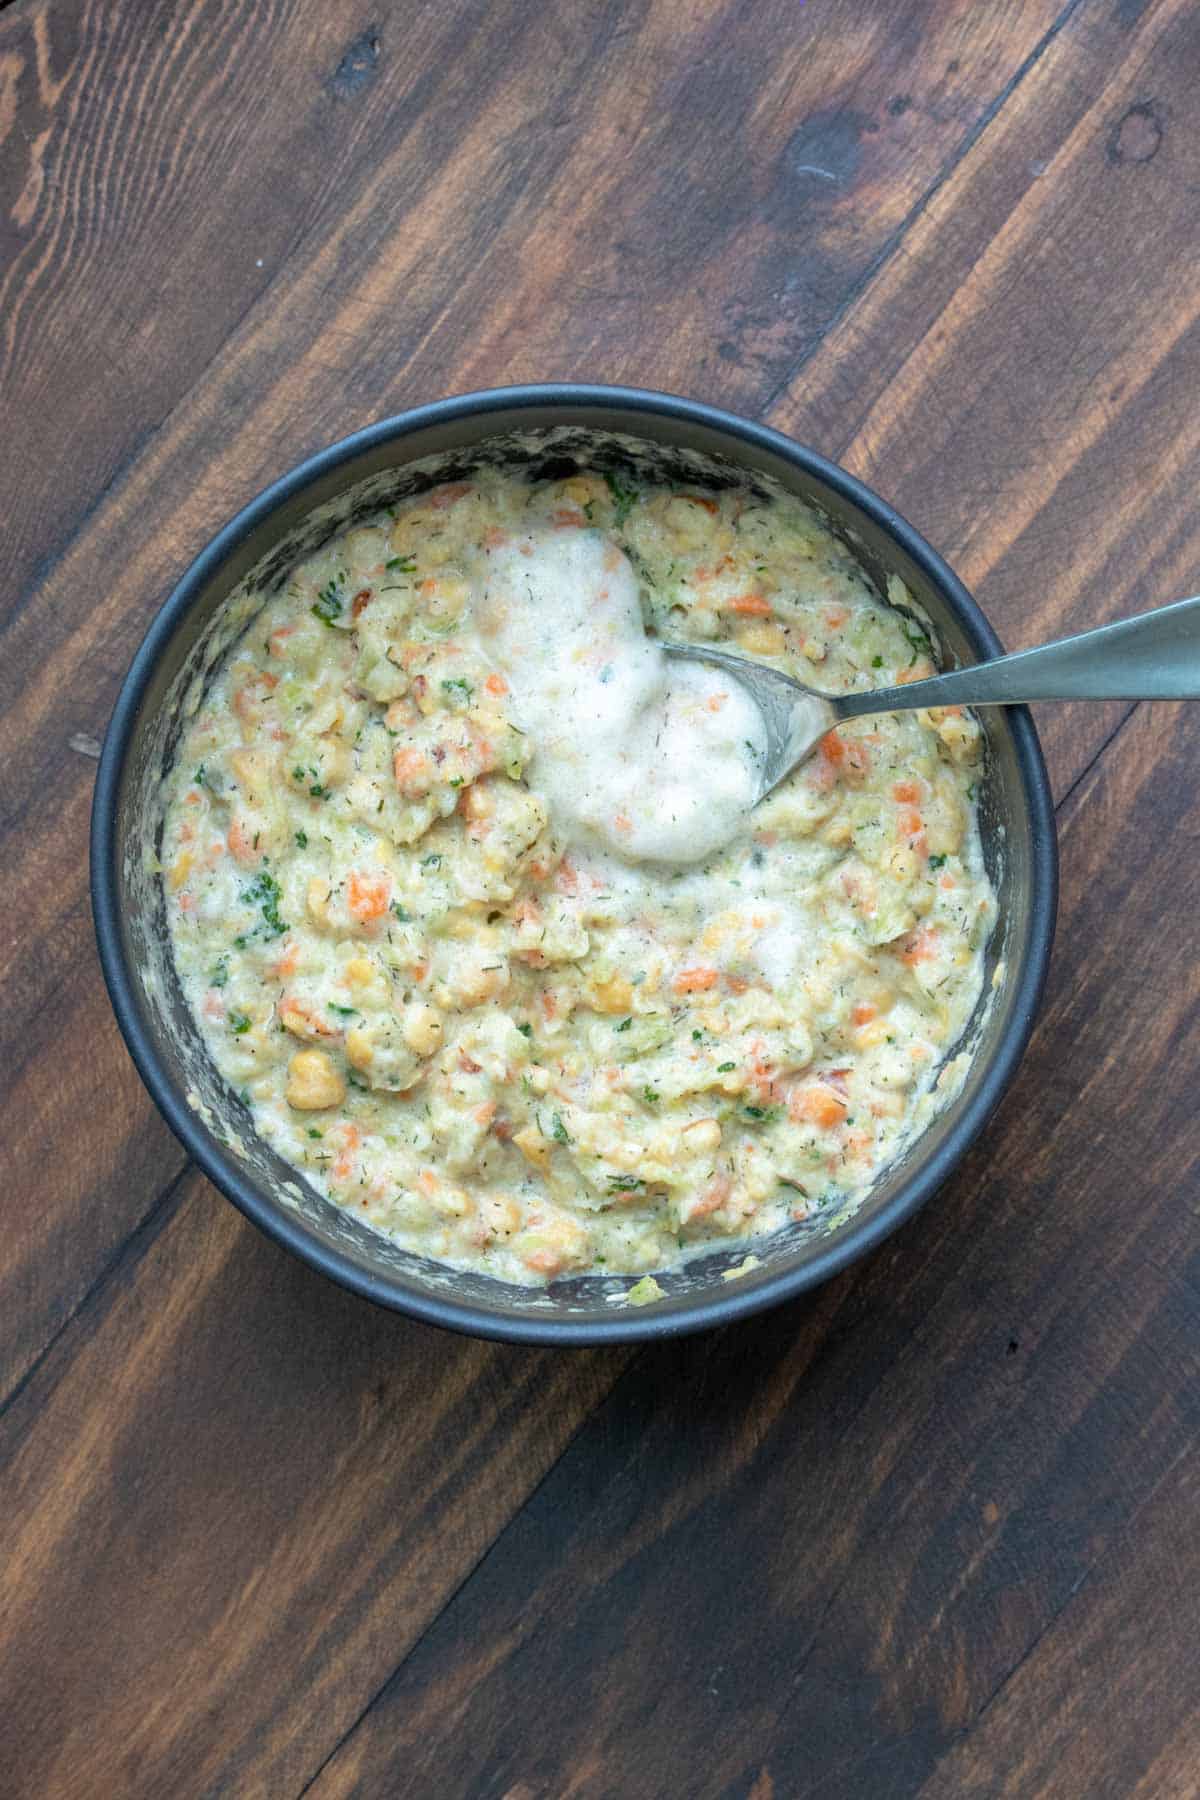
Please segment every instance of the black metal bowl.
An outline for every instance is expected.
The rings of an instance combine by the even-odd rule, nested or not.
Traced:
[[[295,1254],[368,1299],[442,1326],[519,1342],[570,1344],[653,1338],[724,1324],[793,1297],[862,1257],[920,1207],[953,1169],[999,1102],[1028,1041],[1047,968],[1056,910],[1057,852],[1050,790],[1032,720],[1025,709],[991,709],[984,716],[988,749],[980,794],[984,850],[1000,903],[984,995],[959,1047],[970,1049],[970,1070],[958,1094],[883,1175],[856,1213],[842,1224],[791,1226],[753,1245],[762,1265],[733,1282],[721,1278],[745,1257],[745,1248],[715,1248],[660,1279],[668,1297],[641,1310],[613,1303],[628,1281],[592,1275],[529,1290],[446,1268],[404,1251],[313,1190],[252,1131],[247,1110],[210,1063],[175,980],[156,856],[163,825],[158,790],[195,703],[236,634],[224,603],[244,585],[271,588],[333,532],[382,503],[493,462],[562,474],[583,460],[598,468],[631,463],[645,474],[721,486],[733,480],[772,483],[803,498],[825,516],[882,595],[890,574],[898,575],[934,626],[944,663],[966,663],[1001,651],[995,635],[958,578],[902,518],[849,474],[775,432],[701,404],[642,390],[556,385],[496,390],[443,401],[377,424],[312,457],[268,489],[223,528],[187,571],[153,622],[119,694],[99,765],[92,816],[91,887],[100,958],[119,1025],[149,1092],[191,1156],[241,1212]]]

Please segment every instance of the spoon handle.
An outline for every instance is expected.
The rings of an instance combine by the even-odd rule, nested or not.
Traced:
[[[950,705],[1014,704],[1051,699],[1200,699],[1200,596],[1039,647],[959,669],[902,687],[843,696],[833,701],[840,718],[887,711]]]

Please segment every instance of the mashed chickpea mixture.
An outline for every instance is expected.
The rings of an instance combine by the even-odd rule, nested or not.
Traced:
[[[701,1244],[752,1237],[853,1206],[935,1106],[935,1079],[978,999],[995,900],[981,861],[974,800],[980,729],[959,709],[846,723],[766,801],[754,806],[764,742],[757,709],[726,671],[666,659],[656,639],[718,641],[832,692],[893,684],[933,672],[928,643],[910,617],[876,601],[841,545],[802,503],[734,487],[718,493],[633,485],[631,476],[586,472],[555,483],[487,471],[391,508],[330,542],[267,601],[227,660],[190,730],[169,786],[163,860],[176,967],[217,1067],[248,1104],[257,1130],[326,1194],[414,1252],[525,1284],[580,1272],[661,1272]]]

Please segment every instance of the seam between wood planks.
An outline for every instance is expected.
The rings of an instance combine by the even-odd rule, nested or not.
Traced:
[[[857,283],[829,320],[820,337],[797,361],[767,395],[755,415],[760,420],[768,420],[771,411],[804,369],[819,353],[825,341],[852,311],[892,260],[910,231],[958,169],[1017,89],[1034,68],[1084,1],[1068,0],[1064,8],[993,100],[984,110],[930,184],[873,259]]]
[[[585,1417],[485,1549],[477,1557],[397,1663],[296,1794],[302,1800],[395,1681],[449,1607],[483,1565],[500,1548],[506,1536],[519,1525],[520,1518],[584,1430],[607,1408],[617,1402],[621,1391],[636,1374],[650,1347],[645,1345],[635,1352],[602,1401]],[[1092,773],[1138,711],[1141,703],[1132,702],[1054,807],[1055,818],[1064,818],[1074,811],[1072,803],[1086,777]],[[972,1728],[1017,1671],[1099,1565],[1097,1561],[1082,1577],[1011,1670],[1007,1671],[972,1722]],[[919,1329],[919,1321],[898,1348],[890,1368],[904,1352]],[[870,1401],[869,1393],[855,1411],[855,1417]]]
[[[1071,0],[979,119],[847,295],[816,344],[802,355],[749,416],[763,418],[816,355],[831,331],[856,307],[893,259],[910,231],[1083,2]],[[186,1179],[195,1167],[189,1159],[158,1194],[145,1214],[114,1250],[98,1274],[0,1406],[0,1417],[20,1396],[74,1324],[86,1321],[111,1289],[173,1220]],[[124,484],[132,468],[226,351],[229,341],[271,290],[270,285],[249,301],[213,355],[112,474],[99,493],[78,517],[66,542],[38,568],[33,586],[38,586],[59,563],[85,527]],[[598,1409],[586,1416],[501,1529],[445,1598],[437,1613],[305,1783],[301,1792],[307,1792],[361,1723],[441,1615],[499,1543]],[[1059,801],[1055,812],[1061,817],[1082,782],[1124,728],[1136,707],[1125,713]],[[637,1351],[618,1379],[619,1385],[638,1368],[645,1352]],[[20,5],[21,0],[0,0],[0,14]],[[291,256],[307,234],[301,229],[291,247]]]
[[[19,1399],[44,1366],[62,1339],[104,1296],[104,1290],[121,1278],[127,1265],[136,1266],[166,1227],[177,1208],[181,1188],[189,1174],[197,1172],[197,1165],[187,1158],[130,1233],[116,1246],[100,1271],[7,1395],[0,1399],[0,1421]]]
[[[559,1452],[455,1586],[406,1651],[297,1792],[297,1800],[303,1800],[394,1683],[450,1607],[487,1560],[501,1551],[505,1538],[520,1526],[521,1518],[583,1432],[608,1409],[618,1404],[623,1389],[635,1378],[652,1345],[643,1345],[635,1352],[598,1405],[581,1420]],[[1109,1556],[1112,1546],[1084,1571],[1011,1668],[1004,1672],[963,1733],[947,1748],[950,1752],[977,1724]],[[1054,807],[1056,819],[1075,812],[1074,800],[1086,777],[1091,774],[1137,712],[1141,702],[1131,704]],[[839,1595],[844,1582],[837,1587],[826,1604],[801,1667],[819,1639],[820,1628]],[[919,1320],[898,1348],[887,1369],[893,1369],[920,1329]],[[1136,1509],[1140,1511],[1185,1452],[1180,1452]],[[878,1388],[878,1380],[855,1410],[856,1418]]]
[[[815,343],[790,365],[764,398],[741,416],[760,421],[767,421],[772,408],[814,358],[829,335],[854,308],[893,259],[911,229],[972,150],[1084,1],[1067,0],[1067,4],[950,155],[906,216],[846,295]],[[155,424],[149,425],[73,523],[67,536],[39,562],[9,611],[8,624],[20,616],[36,592],[66,558],[87,526],[103,511],[106,502],[121,489],[138,462],[209,375],[240,330],[274,294],[277,277],[251,297],[218,346]],[[297,230],[277,273],[286,275],[293,257],[312,231],[315,244],[324,244],[338,227],[337,222],[322,231],[319,221],[310,220]]]
[[[644,1345],[635,1350],[604,1396],[592,1411],[585,1414],[558,1453],[511,1512],[504,1523],[446,1595],[437,1612],[430,1617],[397,1664],[392,1668],[296,1793],[296,1800],[303,1799],[382,1697],[457,1597],[496,1550],[555,1471],[559,1463],[596,1416],[607,1408],[618,1390],[643,1360],[650,1346]]]
[[[1074,778],[1054,808],[1056,818],[1066,816],[1065,809],[1081,784],[1097,765],[1110,746],[1125,728],[1138,711],[1142,703],[1134,700],[1100,743],[1089,760]]]

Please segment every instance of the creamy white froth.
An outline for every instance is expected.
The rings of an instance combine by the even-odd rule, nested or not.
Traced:
[[[599,532],[572,530],[526,535],[488,555],[480,613],[481,635],[511,685],[517,717],[536,747],[530,777],[546,798],[555,824],[569,842],[606,846],[628,860],[681,864],[703,860],[735,836],[755,802],[766,744],[759,708],[735,678],[718,669],[672,660],[645,631],[635,574],[627,555]]]

